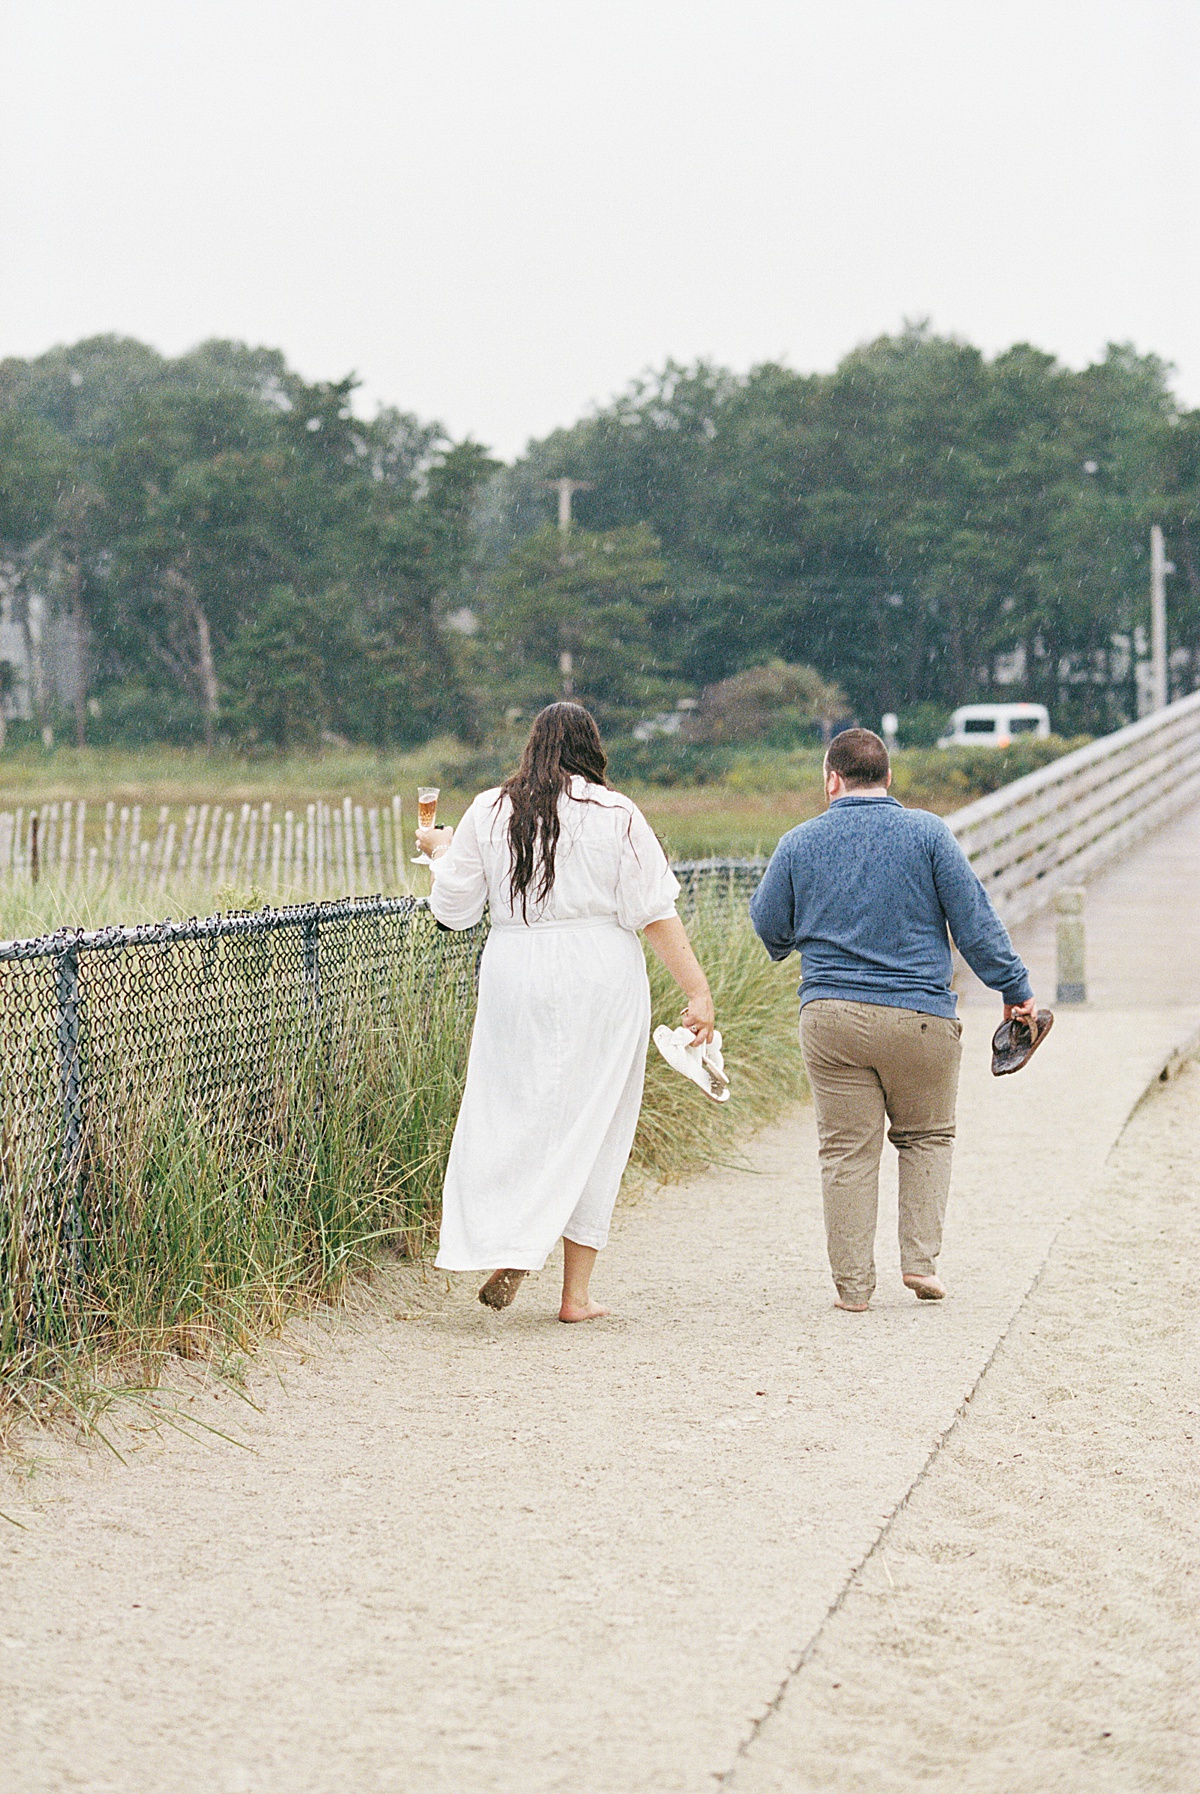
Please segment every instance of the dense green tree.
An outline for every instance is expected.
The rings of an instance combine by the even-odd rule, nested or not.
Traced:
[[[1167,531],[1169,554],[1176,567],[1176,576],[1171,583],[1170,613],[1173,621],[1173,639],[1181,661],[1186,655],[1186,663],[1178,672],[1185,689],[1200,687],[1200,410],[1180,416],[1167,431],[1164,452],[1164,486],[1166,498],[1163,522]]]
[[[0,552],[7,557],[20,556],[52,529],[60,496],[73,480],[74,460],[69,444],[39,418],[0,406]]]
[[[381,743],[416,740],[438,728],[473,729],[475,714],[444,615],[463,602],[463,570],[476,550],[472,521],[475,491],[495,467],[478,444],[450,444],[438,426],[389,409],[366,421],[353,412],[354,379],[313,384],[298,379],[278,352],[213,341],[172,362],[136,343],[110,336],[55,350],[33,362],[0,363],[0,526],[22,542],[37,535],[42,583],[90,639],[91,674],[105,713],[142,732],[167,715],[211,743],[223,727],[266,740],[299,728],[286,704],[254,727],[246,682],[247,646],[263,618],[278,645],[286,587],[298,621],[321,614],[320,648],[288,662],[282,682],[292,693],[303,667],[314,680],[311,713],[336,730]],[[147,724],[131,721],[140,704]]]
[[[234,695],[227,715],[240,742],[286,748],[316,744],[333,719],[329,695],[329,662],[340,659],[335,633],[338,616],[320,601],[285,584],[272,587],[251,618],[238,630],[225,660],[225,673]]]
[[[82,340],[74,345],[57,347],[30,361],[11,358],[0,360],[0,409],[39,419],[80,449],[111,444],[121,432],[128,402],[169,380],[169,364],[156,351],[132,339],[106,335]]]
[[[102,708],[98,731],[294,739],[324,728],[383,745],[451,728],[472,739],[510,706],[533,707],[571,684],[613,727],[676,697],[776,663],[814,668],[868,722],[887,709],[922,716],[995,690],[1046,700],[1060,728],[1108,728],[1136,711],[1136,666],[1148,622],[1148,530],[1160,521],[1177,571],[1171,586],[1171,642],[1177,687],[1200,678],[1200,415],[1177,408],[1163,363],[1120,344],[1077,373],[1026,343],[992,357],[916,324],[854,350],[830,374],[805,376],[773,363],[746,372],[671,364],[500,471],[481,448],[399,410],[357,415],[354,378],[309,384],[274,350],[213,340],[174,360],[127,338],[100,336],[0,366],[0,555],[14,591],[41,590],[73,625],[81,665]],[[551,482],[565,474],[583,482],[568,538],[554,530]],[[268,700],[263,644],[281,655],[280,694]],[[86,720],[82,680],[75,689],[77,734]],[[303,715],[292,699],[307,679],[312,703]],[[289,615],[297,628],[295,651],[284,652]]]
[[[658,539],[644,524],[598,532],[574,528],[565,534],[547,524],[520,542],[494,583],[485,617],[498,684],[513,704],[534,709],[562,695],[576,695],[605,720],[615,721],[662,696],[665,659],[658,624],[670,598]]]
[[[774,658],[811,665],[843,686],[857,711],[871,721],[883,711],[986,697],[1002,678],[1011,695],[1045,698],[1063,727],[1108,727],[1134,712],[1129,640],[1146,618],[1146,542],[1151,521],[1165,521],[1181,568],[1187,564],[1198,486],[1191,428],[1173,405],[1163,363],[1119,345],[1078,374],[1026,344],[993,358],[918,325],[855,350],[828,376],[802,376],[775,364],[738,378],[706,366],[642,381],[604,411],[536,445],[496,489],[488,513],[487,542],[495,556],[547,509],[543,480],[565,474],[592,483],[576,501],[581,519],[600,527],[646,520],[662,540],[672,596],[655,643],[660,662],[703,686]],[[1173,642],[1192,653],[1198,627],[1187,604],[1175,602]]]

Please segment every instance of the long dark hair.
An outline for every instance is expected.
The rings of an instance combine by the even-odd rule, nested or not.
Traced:
[[[570,778],[576,774],[594,786],[607,787],[606,769],[607,761],[596,723],[590,713],[578,703],[559,701],[544,708],[534,720],[518,771],[505,781],[500,792],[512,801],[507,833],[511,852],[510,890],[513,906],[519,901],[526,920],[528,897],[541,904],[549,896],[555,881],[555,857],[560,834],[559,797],[569,790]]]

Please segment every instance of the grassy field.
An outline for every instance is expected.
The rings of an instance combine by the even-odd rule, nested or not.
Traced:
[[[510,754],[473,755],[451,740],[439,740],[409,754],[376,754],[362,749],[328,749],[319,754],[247,759],[228,754],[162,749],[139,751],[23,748],[0,755],[0,810],[30,809],[82,798],[88,802],[87,839],[94,844],[102,827],[104,804],[142,805],[148,821],[161,805],[272,803],[278,816],[318,799],[337,805],[348,797],[361,804],[387,805],[395,792],[402,797],[407,825],[413,819],[417,784],[441,784],[440,818],[455,823],[479,787],[495,782],[520,748],[515,740]],[[818,812],[823,803],[820,750],[741,752],[721,778],[697,785],[627,784],[674,858],[768,855],[784,831]],[[1064,751],[1072,742],[1026,743],[1007,752],[902,750],[894,756],[894,792],[904,803],[946,813]],[[11,936],[15,915],[6,923],[0,906],[0,927]],[[168,901],[162,913],[178,913],[178,904]],[[94,903],[85,920],[98,920]]]

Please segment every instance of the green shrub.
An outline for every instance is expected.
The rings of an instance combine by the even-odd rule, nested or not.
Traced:
[[[669,787],[712,784],[723,777],[734,760],[731,752],[723,747],[689,743],[677,736],[659,736],[640,743],[629,737],[618,737],[607,744],[609,777],[615,785],[638,783]]]
[[[898,713],[898,743],[903,748],[923,749],[934,747],[947,726],[950,713],[944,704],[923,702],[904,707]]]
[[[180,746],[197,746],[203,741],[204,719],[200,706],[190,697],[170,687],[156,687],[136,682],[109,686],[100,693],[87,720],[87,737],[93,747],[169,744]],[[56,719],[57,732],[65,742],[73,737],[73,721],[65,715]]]
[[[697,742],[754,744],[761,742],[784,749],[823,738],[822,733],[847,713],[847,700],[838,686],[826,681],[813,667],[775,659],[747,668],[703,690],[698,706],[685,723],[686,738]]]
[[[1017,737],[1008,748],[962,748],[915,750],[894,756],[893,793],[904,802],[920,803],[927,793],[937,792],[939,808],[950,809],[962,806],[1047,765],[1087,743],[1090,737],[1064,738],[1052,736],[1041,740],[1029,737]]]

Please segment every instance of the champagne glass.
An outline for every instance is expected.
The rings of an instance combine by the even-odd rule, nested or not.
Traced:
[[[437,803],[440,793],[440,787],[418,787],[418,827],[423,828],[436,826]],[[412,863],[428,865],[432,863],[428,854],[421,852],[412,857]]]

